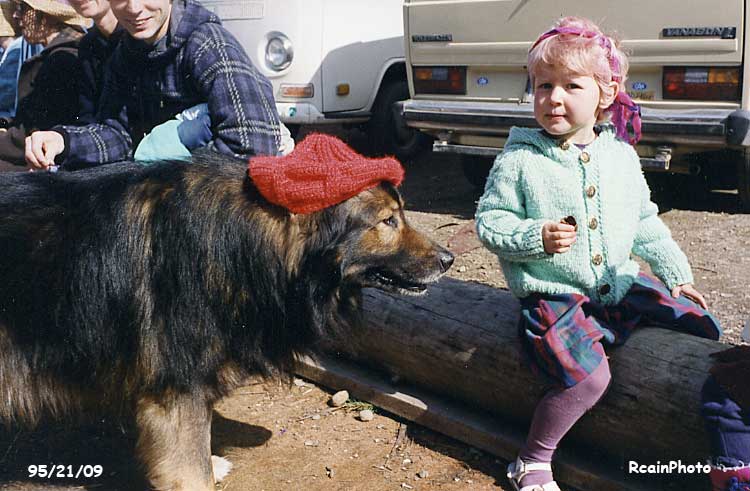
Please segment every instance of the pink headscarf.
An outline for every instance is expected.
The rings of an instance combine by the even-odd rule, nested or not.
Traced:
[[[631,145],[635,145],[641,138],[641,129],[642,125],[639,106],[635,104],[625,90],[619,90],[614,102],[605,110],[611,113],[611,120],[615,127],[617,137],[629,142]],[[598,32],[570,26],[564,26],[551,29],[539,36],[533,45],[531,51],[542,41],[556,35],[569,35],[580,36],[591,39],[597,39],[600,45],[606,52],[612,74],[612,80],[619,83],[621,80],[619,63],[616,57],[612,56],[612,43],[608,37]],[[633,132],[632,137],[628,131],[628,123],[632,124]]]

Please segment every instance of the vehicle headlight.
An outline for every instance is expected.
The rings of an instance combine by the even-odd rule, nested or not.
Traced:
[[[281,71],[288,67],[291,63],[293,58],[293,50],[291,42],[285,35],[278,35],[277,36],[270,38],[267,44],[265,58],[267,63],[270,68],[276,71]]]

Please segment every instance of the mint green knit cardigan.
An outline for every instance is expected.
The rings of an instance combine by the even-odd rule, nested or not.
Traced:
[[[554,140],[538,129],[512,127],[504,150],[495,161],[476,211],[476,225],[479,239],[497,255],[510,289],[519,298],[534,292],[551,294],[562,293],[578,293],[605,304],[619,303],[639,274],[639,265],[631,257],[631,253],[641,257],[651,266],[652,272],[670,288],[693,281],[692,273],[687,259],[658,215],[658,208],[650,199],[650,191],[643,175],[637,154],[631,146],[617,139],[611,126],[605,125],[596,139],[583,150],[574,145]],[[577,240],[566,254],[546,254],[540,231],[547,221],[557,222],[572,215],[577,221]]]

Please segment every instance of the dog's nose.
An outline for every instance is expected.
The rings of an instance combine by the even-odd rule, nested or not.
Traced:
[[[450,251],[444,250],[439,252],[439,260],[442,272],[446,272],[452,265],[454,261],[454,256]]]

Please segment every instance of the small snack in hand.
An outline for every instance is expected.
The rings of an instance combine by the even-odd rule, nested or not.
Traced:
[[[575,231],[577,231],[577,224],[576,219],[572,216],[567,216],[561,220],[561,223],[564,223],[573,226]]]

